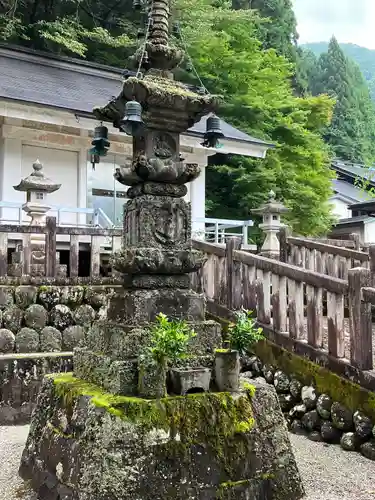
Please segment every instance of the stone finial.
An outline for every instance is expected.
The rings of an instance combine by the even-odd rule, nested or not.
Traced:
[[[23,179],[21,181],[17,186],[13,186],[14,190],[25,192],[30,192],[41,191],[47,193],[51,193],[56,191],[60,189],[61,185],[54,182],[50,179],[45,176],[43,170],[43,166],[41,162],[37,159],[33,164],[33,171],[30,175]]]

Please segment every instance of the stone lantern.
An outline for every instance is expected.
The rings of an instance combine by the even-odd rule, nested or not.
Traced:
[[[33,164],[33,172],[19,183],[14,189],[26,193],[26,202],[22,206],[23,211],[31,218],[30,225],[40,226],[44,225],[47,212],[52,208],[47,202],[48,194],[52,193],[60,189],[61,185],[54,182],[43,174],[43,166],[38,159]],[[45,236],[42,234],[31,234],[29,238],[30,253],[31,257],[30,262],[31,268],[30,270],[32,274],[40,274],[44,272],[45,246]]]
[[[33,164],[33,172],[27,177],[21,180],[21,182],[13,188],[18,191],[26,192],[26,202],[22,207],[24,211],[31,219],[30,225],[44,225],[46,213],[52,208],[46,203],[48,195],[60,189],[61,184],[57,184],[45,176],[43,172],[43,166],[38,159]]]
[[[263,223],[258,226],[265,232],[265,239],[261,249],[260,255],[272,258],[279,258],[280,250],[280,244],[277,236],[281,228],[284,226],[281,221],[281,214],[285,213],[289,210],[284,205],[275,199],[275,194],[271,189],[269,196],[268,201],[259,208],[252,210],[252,213],[258,215],[262,215],[263,219]]]

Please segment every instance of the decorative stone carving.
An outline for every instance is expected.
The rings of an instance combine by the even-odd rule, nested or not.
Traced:
[[[157,183],[164,183],[168,185],[183,185],[196,179],[200,174],[201,170],[198,164],[184,163],[180,161],[173,161],[169,159],[154,158],[148,159],[146,155],[140,154],[134,161],[117,168],[114,176],[117,181],[127,186],[133,186],[147,181]],[[161,195],[165,195],[162,191]]]

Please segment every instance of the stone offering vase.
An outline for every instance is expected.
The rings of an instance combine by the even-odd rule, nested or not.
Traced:
[[[152,399],[162,398],[166,396],[166,381],[167,369],[163,365],[151,362],[144,362],[140,361],[138,368],[138,395],[143,398]]]
[[[237,392],[239,388],[240,360],[239,352],[230,349],[215,350],[215,359],[214,363],[215,373],[215,378],[217,387],[220,392]]]
[[[184,395],[190,392],[208,392],[210,387],[211,375],[211,369],[202,367],[192,368],[186,367],[188,368],[175,368],[171,370],[171,379],[174,393]]]

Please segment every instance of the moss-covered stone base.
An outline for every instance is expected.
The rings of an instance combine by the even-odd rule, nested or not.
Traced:
[[[44,381],[30,428],[30,432],[21,462],[20,473],[24,479],[30,480],[40,500],[63,498],[67,500],[126,500],[211,499],[296,500],[302,498],[303,490],[289,442],[285,425],[273,389],[265,385],[246,386],[241,393],[231,395],[224,393],[201,394],[152,400],[114,395],[68,374],[47,377]]]

